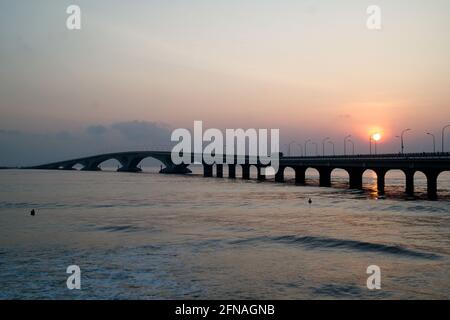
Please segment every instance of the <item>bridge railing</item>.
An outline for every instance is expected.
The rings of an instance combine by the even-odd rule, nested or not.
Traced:
[[[310,160],[317,159],[323,160],[328,159],[398,159],[415,159],[419,158],[434,159],[450,158],[450,152],[437,152],[435,153],[403,153],[405,154],[400,153],[382,154],[366,154],[344,155],[331,155],[319,156],[321,155],[315,156],[282,156],[283,159],[306,159]]]

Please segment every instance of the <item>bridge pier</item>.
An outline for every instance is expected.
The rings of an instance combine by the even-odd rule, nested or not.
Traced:
[[[402,171],[404,171],[406,178],[406,184],[405,193],[409,196],[413,196],[414,194],[414,178],[415,170],[411,169],[406,169]]]
[[[216,176],[219,178],[223,178],[223,165],[221,164],[216,164]]]
[[[266,178],[265,174],[262,174],[262,171],[265,170],[265,167],[257,166],[257,180],[260,181],[265,181],[266,179]]]
[[[438,197],[437,192],[437,179],[440,172],[435,170],[428,170],[423,172],[425,173],[427,180],[427,195],[429,200],[437,200]]]
[[[228,178],[233,179],[237,178],[236,177],[236,165],[232,164],[229,164],[228,167]]]
[[[323,168],[316,168],[319,172],[319,186],[322,187],[331,187],[331,173],[332,169],[327,167]]]
[[[212,177],[213,175],[213,166],[211,165],[205,164],[204,162],[203,166],[203,170],[204,174],[203,172],[204,177]]]
[[[186,164],[179,164],[181,165],[177,165],[167,166],[159,171],[159,173],[166,174],[184,174],[191,173],[193,172],[189,169],[188,169]]]
[[[82,171],[101,171],[101,170],[98,166],[94,166],[86,165],[88,166],[84,166],[81,170]]]
[[[376,169],[374,170],[377,176],[377,191],[378,195],[384,195],[385,193],[385,178],[387,171],[386,169]]]
[[[83,166],[80,171],[98,171],[102,170],[98,167],[99,163],[99,162],[92,160],[86,160],[79,163]]]
[[[285,167],[281,167],[281,165],[278,169],[278,170],[275,174],[275,182],[284,182],[284,173]]]
[[[137,167],[133,167],[123,166],[121,167],[116,171],[119,172],[129,172],[133,173],[140,172],[143,170]]]
[[[305,167],[294,167],[295,173],[295,183],[298,184],[304,184],[306,183],[306,179],[305,176],[307,168]]]
[[[250,178],[250,165],[244,164],[242,166],[241,164],[242,170],[242,179],[247,180],[251,179]]]
[[[363,177],[364,169],[357,168],[353,168],[351,169],[347,169],[347,171],[349,174],[349,188],[351,189],[355,189],[362,190],[363,188]]]
[[[116,159],[120,162],[121,166],[117,171],[120,172],[140,172],[143,171],[139,168],[137,166],[142,159],[138,158],[139,157],[125,156],[121,156],[123,157],[119,157]]]

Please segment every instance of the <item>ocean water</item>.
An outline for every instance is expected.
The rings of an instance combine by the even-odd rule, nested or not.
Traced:
[[[107,172],[0,170],[0,299],[239,299],[450,299],[450,174],[442,174],[439,179],[440,201],[427,201],[424,196],[426,184],[423,175],[416,176],[417,200],[403,197],[404,176],[395,172],[387,176],[387,195],[384,199],[377,198],[374,178],[369,173],[365,178],[365,191],[346,190],[346,177],[341,171],[333,175],[333,188],[318,188],[316,176],[309,176],[307,187],[293,184],[293,172],[287,171],[288,181],[284,183],[203,178],[198,168],[189,176],[163,175],[156,173],[156,168],[146,168],[145,172],[137,174]],[[378,265],[381,270],[381,290],[369,290],[366,286],[368,265]],[[66,267],[77,264],[81,270],[81,290],[68,290]],[[30,209],[36,209],[36,217],[29,216]]]

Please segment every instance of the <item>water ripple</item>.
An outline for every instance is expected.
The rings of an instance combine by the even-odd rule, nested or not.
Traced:
[[[130,225],[114,225],[112,226],[107,226],[99,227],[96,229],[100,231],[115,232],[133,232],[141,230],[138,227]]]
[[[283,235],[285,236],[265,237],[257,237],[232,241],[232,244],[243,244],[251,242],[267,241],[279,243],[296,244],[302,245],[304,247],[314,249],[318,248],[355,250],[359,251],[383,253],[416,258],[429,259],[437,259],[441,257],[436,254],[417,251],[399,246],[357,241],[355,240],[308,236]]]

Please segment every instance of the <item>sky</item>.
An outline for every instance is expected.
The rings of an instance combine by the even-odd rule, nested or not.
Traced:
[[[450,2],[446,0],[370,0],[226,0],[156,0],[144,1],[92,0],[50,1],[0,0],[0,165],[28,164],[41,161],[113,150],[140,148],[168,144],[171,130],[182,127],[192,129],[194,120],[202,120],[205,128],[279,128],[283,146],[292,140],[302,145],[307,138],[320,143],[325,136],[335,142],[337,152],[342,152],[344,136],[351,134],[358,153],[368,153],[370,134],[380,132],[379,152],[399,152],[399,139],[395,138],[404,128],[412,128],[405,136],[406,152],[433,151],[432,139],[425,132],[434,133],[440,149],[440,128],[450,123],[450,43],[448,35],[450,28]],[[376,4],[381,8],[382,30],[369,30],[366,26],[368,6]],[[81,30],[68,30],[66,7],[75,3],[81,7]],[[446,145],[450,151],[450,135]]]

